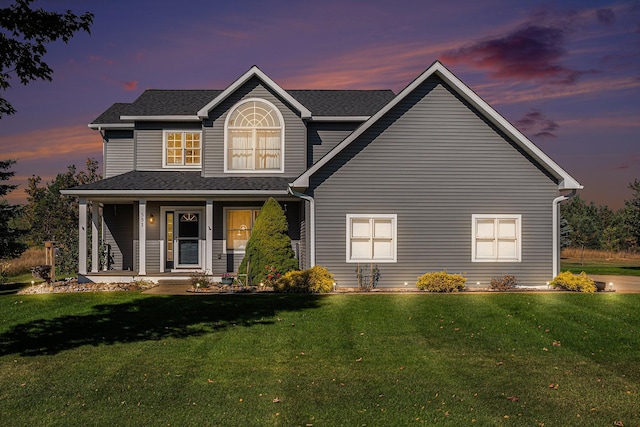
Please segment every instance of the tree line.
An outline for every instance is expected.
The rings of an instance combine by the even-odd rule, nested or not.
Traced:
[[[624,201],[624,207],[614,211],[605,205],[596,206],[593,202],[587,203],[578,195],[561,205],[561,233],[564,237],[562,246],[583,249],[603,250],[611,252],[626,251],[635,253],[640,251],[640,180],[636,179],[628,186],[632,191],[632,198]]]

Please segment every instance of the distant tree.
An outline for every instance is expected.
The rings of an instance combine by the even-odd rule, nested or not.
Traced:
[[[565,218],[561,216],[560,221],[560,248],[562,249],[571,246],[571,240],[570,236],[571,236],[572,229],[568,222]]]
[[[27,247],[19,239],[24,235],[24,231],[15,227],[15,222],[21,213],[21,206],[10,205],[5,198],[6,195],[18,187],[14,184],[0,184],[0,260],[18,257]],[[7,181],[14,176],[15,172],[9,170],[16,160],[2,160],[0,163],[0,183]]]
[[[623,233],[626,238],[624,244],[626,249],[636,251],[640,250],[640,180],[635,179],[634,182],[629,184],[629,187],[632,191],[632,198],[628,200],[625,200],[625,205],[621,213],[621,221],[624,231]]]
[[[29,6],[34,0],[16,0],[14,4],[8,7],[0,9],[0,90],[5,90],[11,86],[9,82],[12,78],[16,78],[24,85],[36,80],[44,80],[51,81],[53,70],[42,60],[47,51],[46,44],[60,40],[67,43],[76,32],[83,30],[89,33],[93,20],[94,14],[87,12],[78,17],[68,9],[64,14],[46,11],[42,9],[33,9]],[[9,101],[0,96],[0,119],[5,115],[13,115],[16,111]]]
[[[52,182],[43,184],[40,176],[34,176],[28,179],[26,216],[31,228],[29,235],[29,240],[32,245],[41,245],[45,241],[56,241],[59,251],[56,261],[56,269],[63,273],[69,273],[76,272],[78,268],[78,225],[79,219],[78,200],[75,196],[62,195],[59,191],[79,185],[97,181],[102,177],[97,173],[98,163],[95,159],[89,158],[86,162],[86,171],[77,172],[75,165],[68,166],[67,172],[58,174]]]
[[[595,249],[599,249],[600,222],[597,209],[592,201],[588,206],[579,196],[575,196],[567,203],[561,205],[562,216],[566,219],[572,231],[570,236],[572,247],[581,248],[581,262],[584,262],[584,248]]]
[[[291,240],[288,234],[288,224],[283,210],[278,202],[270,197],[263,206],[253,226],[244,257],[239,268],[239,274],[246,274],[250,283],[254,285],[262,282],[266,282],[270,273],[275,272],[282,274],[298,269],[298,262],[291,246]]]

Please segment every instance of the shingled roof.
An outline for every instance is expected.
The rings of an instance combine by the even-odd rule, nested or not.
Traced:
[[[118,103],[114,104],[91,123],[95,125],[120,123],[120,116],[173,116],[188,115],[195,116],[200,109],[222,92],[222,90],[161,90],[151,89],[145,91],[132,103]],[[374,114],[395,96],[391,90],[286,90],[290,95],[312,112],[313,116],[322,117],[367,117]]]
[[[202,177],[200,171],[131,171],[126,173],[108,178],[95,182],[78,186],[73,188],[73,194],[87,194],[95,192],[102,192],[117,191],[121,193],[140,191],[151,192],[183,192],[188,191],[191,195],[195,192],[205,193],[230,191],[239,192],[247,191],[268,192],[286,192],[292,177],[254,177],[238,176],[216,177]]]

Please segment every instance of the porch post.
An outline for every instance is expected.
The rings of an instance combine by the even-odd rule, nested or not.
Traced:
[[[91,202],[92,210],[92,253],[92,257],[91,272],[96,274],[99,270],[99,234],[98,230],[99,216],[99,203]]]
[[[87,222],[87,200],[84,198],[79,198],[79,219],[78,230],[79,234],[78,251],[78,273],[81,275],[87,275],[87,228],[86,230]]]
[[[138,254],[139,258],[138,267],[138,275],[146,275],[146,200],[142,198],[139,202],[139,216],[138,220],[139,224],[139,243]]]
[[[209,274],[213,274],[213,246],[213,200],[207,198],[206,203],[206,209],[205,213],[206,221],[206,228],[205,233],[206,237],[205,262],[205,272]]]

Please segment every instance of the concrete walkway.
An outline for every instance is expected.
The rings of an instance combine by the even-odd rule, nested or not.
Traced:
[[[610,289],[611,282],[613,285],[612,289],[617,292],[624,293],[640,293],[640,276],[618,276],[596,275],[589,275],[589,279],[590,278],[596,281],[606,282],[607,291]]]

